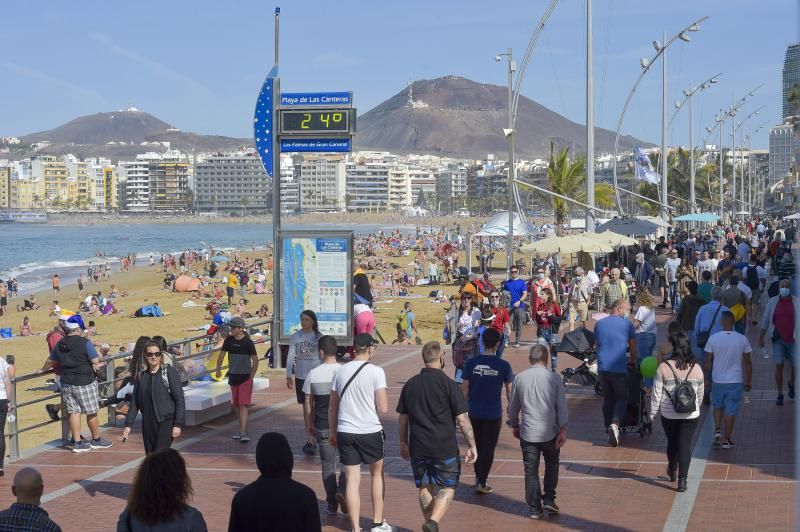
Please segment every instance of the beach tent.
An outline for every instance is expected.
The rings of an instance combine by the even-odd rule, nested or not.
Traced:
[[[797,213],[783,217],[784,220],[800,220],[800,213]]]
[[[567,254],[576,254],[582,251],[588,253],[608,252],[613,250],[614,246],[610,243],[593,237],[595,233],[586,233],[590,236],[584,236],[584,234],[580,234],[549,238],[521,246],[520,251],[534,255],[540,256],[548,256],[556,253]]]
[[[673,221],[692,222],[703,222],[707,223],[716,222],[720,220],[719,216],[713,213],[690,213],[677,217],[673,218]]]
[[[176,292],[185,292],[200,291],[200,278],[194,278],[184,275],[180,275],[175,281],[174,287]]]
[[[509,216],[508,211],[495,214],[484,224],[479,232],[472,235],[479,237],[491,237],[508,236]],[[518,213],[514,213],[513,232],[513,237],[527,237],[535,235],[538,231],[531,221],[523,222]]]

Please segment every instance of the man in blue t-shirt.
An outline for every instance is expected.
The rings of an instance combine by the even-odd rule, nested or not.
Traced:
[[[486,328],[482,334],[483,353],[467,361],[462,372],[462,388],[468,400],[470,422],[473,428],[478,452],[478,458],[474,465],[476,478],[475,492],[482,494],[492,493],[493,489],[487,485],[488,475],[493,464],[494,454],[502,424],[502,408],[501,391],[504,386],[509,400],[514,376],[510,364],[496,355],[497,348],[503,336],[493,328]]]
[[[626,298],[614,301],[611,314],[597,323],[594,329],[596,344],[599,375],[604,397],[602,409],[604,421],[609,437],[608,442],[613,448],[619,445],[619,428],[620,422],[626,411],[628,399],[628,365],[635,367],[637,353],[636,334],[632,322],[622,316],[631,309]]]
[[[518,267],[512,266],[510,270],[511,278],[505,282],[505,289],[510,293],[509,313],[511,316],[512,326],[515,332],[515,346],[519,348],[522,331],[522,326],[525,322],[526,306],[525,302],[528,296],[527,285],[523,280],[518,278]]]

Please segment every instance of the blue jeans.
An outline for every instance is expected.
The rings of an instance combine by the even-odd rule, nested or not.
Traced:
[[[697,337],[696,333],[694,329],[687,331],[685,331],[688,335],[693,355],[697,362],[701,367],[704,365],[705,354],[705,350],[701,348],[697,345]]]
[[[518,306],[520,307],[514,308],[513,306],[508,309],[511,315],[512,326],[515,333],[515,342],[518,343],[520,342],[522,333],[522,328],[525,322],[526,312],[526,308],[522,305]]]
[[[641,364],[642,360],[647,357],[652,355],[656,342],[656,335],[653,333],[637,333],[636,335],[638,356],[637,357],[638,363]],[[643,378],[643,385],[650,388],[653,384],[653,378]]]
[[[508,341],[508,337],[504,332],[501,336],[501,339],[497,347],[496,354],[497,358],[502,358],[502,355],[504,351],[506,342]]]
[[[788,359],[790,365],[794,365],[794,357],[795,343],[789,343],[784,341],[780,338],[776,338],[772,340],[772,354],[773,360],[776,365],[782,365]]]
[[[669,297],[671,302],[671,306],[672,310],[677,310],[680,304],[680,300],[677,289],[677,282],[669,282]]]
[[[599,378],[603,391],[603,403],[602,410],[604,421],[604,426],[607,427],[613,423],[619,425],[626,412],[629,393],[628,377],[625,373],[599,372]]]

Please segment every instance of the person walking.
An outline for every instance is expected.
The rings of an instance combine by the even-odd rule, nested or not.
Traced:
[[[784,372],[784,364],[787,359],[792,368],[787,385],[789,398],[794,400],[795,394],[795,360],[794,353],[796,346],[796,318],[800,312],[800,298],[791,295],[791,280],[785,278],[779,282],[779,294],[769,299],[761,321],[759,339],[759,344],[762,349],[766,349],[765,336],[769,333],[772,345],[772,356],[775,367],[775,382],[777,391],[776,406],[782,406],[784,402],[783,390]]]
[[[41,499],[44,489],[43,479],[39,471],[31,467],[23,467],[15,474],[11,490],[17,501],[8,508],[0,512],[0,530],[11,531],[61,532],[62,528],[49,518],[48,514],[41,506]]]
[[[734,315],[729,311],[723,311],[722,316],[722,331],[712,334],[705,346],[706,356],[705,364],[707,372],[711,372],[712,380],[711,398],[715,428],[713,446],[717,448],[729,449],[735,446],[732,437],[736,417],[744,392],[749,392],[752,377],[751,346],[747,338],[734,330]]]
[[[225,356],[228,355],[228,382],[231,388],[231,406],[239,422],[240,431],[232,435],[232,439],[237,439],[243,444],[248,443],[250,439],[247,433],[249,409],[252,401],[253,380],[258,370],[259,362],[254,342],[250,338],[245,329],[246,324],[243,318],[234,315],[229,321],[230,333],[223,342],[217,361],[216,377],[221,378],[222,374],[221,369]]]
[[[637,346],[635,329],[632,323],[622,316],[630,310],[628,300],[621,297],[612,304],[611,315],[597,322],[594,329],[597,351],[596,357],[599,371],[599,377],[603,391],[603,404],[602,409],[604,425],[607,429],[609,446],[615,447],[619,445],[619,426],[627,408],[628,396],[628,366],[635,366],[637,359]]]
[[[702,369],[704,357],[703,352],[696,343],[696,338],[694,326],[697,315],[701,307],[705,305],[705,300],[697,294],[699,287],[696,281],[691,281],[687,283],[688,294],[682,298],[676,319],[680,324],[682,329],[689,339],[690,345],[695,358],[699,363]]]
[[[13,411],[15,407],[14,400],[14,390],[11,381],[16,375],[16,370],[12,360],[13,356],[9,355],[5,358],[0,357],[0,477],[4,476],[4,463],[6,446],[5,435],[5,425],[8,414]]]
[[[334,337],[325,335],[319,338],[318,345],[321,363],[310,371],[303,385],[305,418],[307,422],[307,428],[308,436],[314,438],[319,449],[323,484],[326,493],[327,511],[328,515],[337,515],[339,509],[346,514],[348,510],[345,498],[346,481],[344,471],[340,473],[338,483],[336,477],[336,451],[330,444],[329,419],[329,401],[332,383],[335,373],[339,366],[336,360],[337,348],[337,343]]]
[[[78,453],[89,451],[93,449],[109,448],[114,444],[102,438],[100,434],[97,414],[99,407],[99,396],[96,373],[100,366],[100,360],[92,342],[82,336],[83,322],[79,315],[74,315],[63,322],[67,333],[55,346],[43,369],[47,370],[58,362],[60,366],[62,399],[67,408],[69,427],[74,444],[73,452]],[[83,440],[80,433],[80,424],[81,414],[86,414],[88,427],[91,433],[91,441]]]
[[[674,248],[670,252],[669,257],[666,261],[664,267],[668,285],[668,298],[671,304],[671,308],[674,314],[677,311],[679,302],[678,287],[678,270],[681,264],[681,260],[678,256],[678,250]],[[663,303],[660,307],[664,308],[667,306]]]
[[[627,300],[627,287],[620,278],[620,270],[617,268],[613,268],[609,273],[609,278],[607,282],[601,284],[599,298],[601,305],[610,313],[614,302],[621,298]]]
[[[189,504],[193,495],[193,490],[184,459],[178,451],[168,448],[147,455],[137,471],[128,498],[126,507],[120,515],[116,528],[117,532],[146,532],[188,530],[199,532],[207,532],[208,528],[201,512]]]
[[[475,492],[481,494],[489,494],[494,491],[487,483],[489,473],[493,464],[495,451],[502,425],[502,404],[501,393],[505,387],[506,399],[510,398],[511,386],[514,377],[510,364],[495,354],[502,337],[495,329],[486,329],[482,334],[483,354],[468,360],[463,368],[461,388],[468,400],[470,421],[475,435],[478,457],[474,466],[476,479]]]
[[[256,480],[240,489],[234,496],[231,503],[228,532],[321,532],[321,524],[316,495],[313,489],[304,484],[292,479],[294,457],[288,441],[283,434],[271,432],[262,435],[257,444],[255,458],[260,475]]]
[[[174,438],[180,437],[182,427],[185,421],[185,400],[180,377],[177,370],[171,366],[164,365],[163,354],[158,342],[150,341],[146,346],[145,354],[147,367],[135,380],[134,388],[126,419],[126,426],[123,432],[123,442],[127,441],[138,413],[142,413],[142,437],[146,454],[170,447]]]
[[[500,304],[500,293],[496,290],[492,290],[489,295],[489,304],[493,314],[493,319],[490,326],[497,331],[501,335],[501,339],[498,345],[496,353],[499,358],[501,358],[507,343],[510,337],[510,317],[507,308]]]
[[[667,475],[671,483],[678,479],[677,491],[684,492],[687,488],[687,480],[691,457],[693,436],[697,428],[704,391],[704,376],[701,364],[697,363],[690,345],[689,337],[683,331],[670,336],[671,356],[660,364],[656,373],[651,397],[650,420],[654,420],[660,410],[661,421],[667,440]],[[676,411],[676,401],[680,400],[677,394],[684,391],[682,383],[688,383],[694,395],[693,409],[689,411]],[[689,410],[688,404],[683,406],[678,410]],[[687,394],[686,399],[692,399],[691,394]]]
[[[537,326],[537,337],[543,339],[547,344],[551,344],[553,335],[558,333],[559,328],[562,316],[562,309],[555,300],[554,294],[552,289],[546,287],[540,290],[539,295],[536,299],[535,315],[535,319]]]
[[[518,278],[519,270],[517,266],[512,266],[510,270],[510,279],[505,282],[505,290],[509,292],[510,296],[509,307],[509,313],[511,314],[512,326],[515,333],[515,339],[514,346],[519,347],[522,334],[522,327],[526,320],[526,301],[528,297],[528,293],[526,284],[522,279]]]
[[[419,490],[419,501],[425,521],[422,528],[424,532],[437,532],[450,504],[453,500],[460,476],[461,464],[455,429],[457,423],[469,445],[465,459],[466,464],[474,464],[480,457],[476,447],[476,440],[469,417],[467,402],[456,384],[442,371],[445,365],[442,348],[437,341],[425,343],[422,350],[424,367],[419,374],[409,379],[402,388],[396,411],[399,415],[400,449],[401,457],[410,460],[416,486]],[[499,336],[493,329],[495,339]]]
[[[306,309],[300,315],[300,329],[294,332],[290,338],[285,372],[287,389],[295,389],[297,403],[303,407],[305,400],[303,391],[304,381],[310,371],[320,363],[318,341],[321,336],[319,330],[317,317],[315,311]],[[315,439],[310,437],[301,450],[307,455],[314,455],[317,451]],[[304,418],[304,427],[308,425],[308,420]]]
[[[569,330],[573,332],[576,321],[580,320],[580,327],[584,327],[588,317],[589,306],[591,302],[592,288],[591,283],[586,276],[583,268],[579,266],[574,269],[574,276],[571,282],[569,293]]]
[[[538,519],[542,517],[545,511],[556,515],[560,510],[555,501],[561,450],[567,439],[568,415],[564,385],[560,377],[548,368],[550,353],[546,346],[538,344],[531,347],[529,355],[530,367],[516,376],[513,383],[509,405],[509,418],[514,436],[520,440],[525,473],[525,495],[531,518]],[[545,467],[543,491],[539,478],[539,463],[544,455]]]
[[[359,530],[360,508],[360,464],[368,464],[371,478],[371,490],[373,518],[370,532],[385,532],[391,530],[391,526],[384,520],[384,503],[385,485],[383,476],[385,435],[378,415],[388,413],[387,385],[384,369],[370,362],[378,341],[368,334],[359,334],[354,339],[354,357],[352,361],[338,368],[332,382],[329,409],[329,440],[331,445],[338,448],[341,462],[345,468],[346,482],[345,500],[353,530]]]
[[[638,364],[646,357],[651,356],[656,343],[656,317],[654,307],[655,305],[649,290],[637,290],[636,295],[636,300],[638,307],[633,319],[633,325],[636,329],[636,333]]]

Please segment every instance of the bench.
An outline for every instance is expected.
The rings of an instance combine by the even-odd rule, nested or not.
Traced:
[[[217,382],[211,381],[192,381],[190,387],[184,388],[185,404],[185,425],[194,426],[231,413],[231,390],[226,381]],[[269,389],[269,378],[254,378],[253,393]]]

